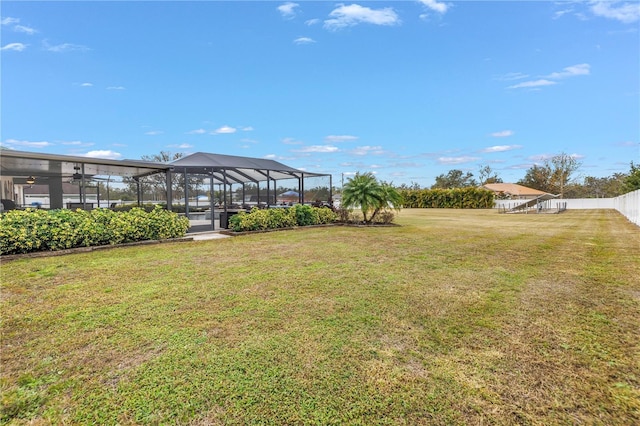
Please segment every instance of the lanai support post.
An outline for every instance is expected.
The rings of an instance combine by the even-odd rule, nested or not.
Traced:
[[[301,176],[301,197],[302,201],[301,204],[303,204],[305,203],[304,194],[305,189],[304,188],[304,173],[302,173]]]
[[[259,208],[260,198],[260,182],[258,181],[256,182],[257,192],[257,205]]]
[[[49,185],[50,207],[52,209],[60,209],[64,207],[63,198],[63,185],[62,178],[58,176],[54,176],[49,178]]]
[[[138,177],[134,177],[134,181],[136,182],[136,190],[137,202],[137,206],[140,207],[141,203],[141,191],[140,178]]]
[[[173,196],[172,191],[172,171],[167,169],[166,174],[166,193],[167,209],[168,211],[172,211],[172,200]]]
[[[269,207],[270,203],[270,174],[268,169],[267,171],[267,203],[266,201],[267,208]]]
[[[214,190],[213,192],[214,185],[214,181],[213,172],[210,172],[210,202],[211,218],[211,222],[212,230],[215,230],[215,215],[214,196]]]
[[[223,188],[224,210],[226,216],[228,212],[227,201],[227,180],[226,169],[222,169],[223,179]],[[228,220],[228,215],[227,218]]]
[[[187,169],[185,166],[183,174],[184,174],[185,189],[184,193],[185,197],[184,196],[185,202],[185,215],[188,219],[189,217],[189,201],[188,203],[189,197],[189,193],[188,188],[189,186]]]
[[[331,207],[333,207],[333,203],[332,184],[332,176],[330,173],[329,178],[329,200],[327,200]]]
[[[85,164],[83,163],[81,164],[81,168],[82,176],[81,174],[80,193],[80,200],[82,203],[82,209],[86,211],[86,199],[85,178]]]

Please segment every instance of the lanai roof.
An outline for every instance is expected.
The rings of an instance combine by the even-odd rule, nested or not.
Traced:
[[[12,176],[19,179],[34,176],[41,179],[55,176],[70,177],[84,168],[85,177],[98,176],[143,176],[166,171],[172,169],[178,173],[186,169],[189,174],[213,174],[215,183],[223,183],[225,179],[229,183],[256,182],[307,177],[328,176],[320,174],[308,172],[293,168],[273,160],[199,152],[189,155],[167,164],[135,160],[116,160],[78,156],[29,152],[3,149],[0,154],[1,175]]]
[[[81,173],[83,168],[86,177],[99,175],[104,176],[141,176],[165,171],[171,167],[165,164],[133,160],[115,160],[77,156],[29,152],[3,149],[0,153],[0,168],[2,176],[12,176],[16,178],[25,178],[29,176],[34,176],[38,179],[53,177],[71,177],[76,173]]]
[[[293,168],[273,160],[248,157],[235,156],[200,152],[196,152],[168,164],[173,167],[175,173],[185,169],[190,174],[212,174],[216,183],[225,181],[225,176],[228,183],[258,182],[269,180],[298,179],[305,177],[328,176],[328,175],[313,173]]]

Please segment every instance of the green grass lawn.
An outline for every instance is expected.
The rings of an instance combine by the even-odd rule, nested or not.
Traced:
[[[183,424],[187,425],[266,424],[442,425],[461,424],[531,425],[576,424],[630,425],[640,423],[640,229],[614,211],[569,211],[560,215],[500,215],[495,211],[403,210],[398,217],[399,227],[330,227],[267,233],[217,240],[132,247],[63,256],[2,262],[1,423],[15,424]]]

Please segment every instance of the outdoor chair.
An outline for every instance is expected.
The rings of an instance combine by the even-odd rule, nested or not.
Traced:
[[[2,199],[1,202],[3,206],[3,209],[4,211],[15,210],[17,209],[17,206],[15,202],[11,200],[7,199]]]

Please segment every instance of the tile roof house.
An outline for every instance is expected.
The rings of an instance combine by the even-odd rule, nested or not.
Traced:
[[[546,192],[512,183],[493,183],[483,185],[482,187],[492,191],[496,194],[497,198],[508,199],[533,199],[546,194]]]

